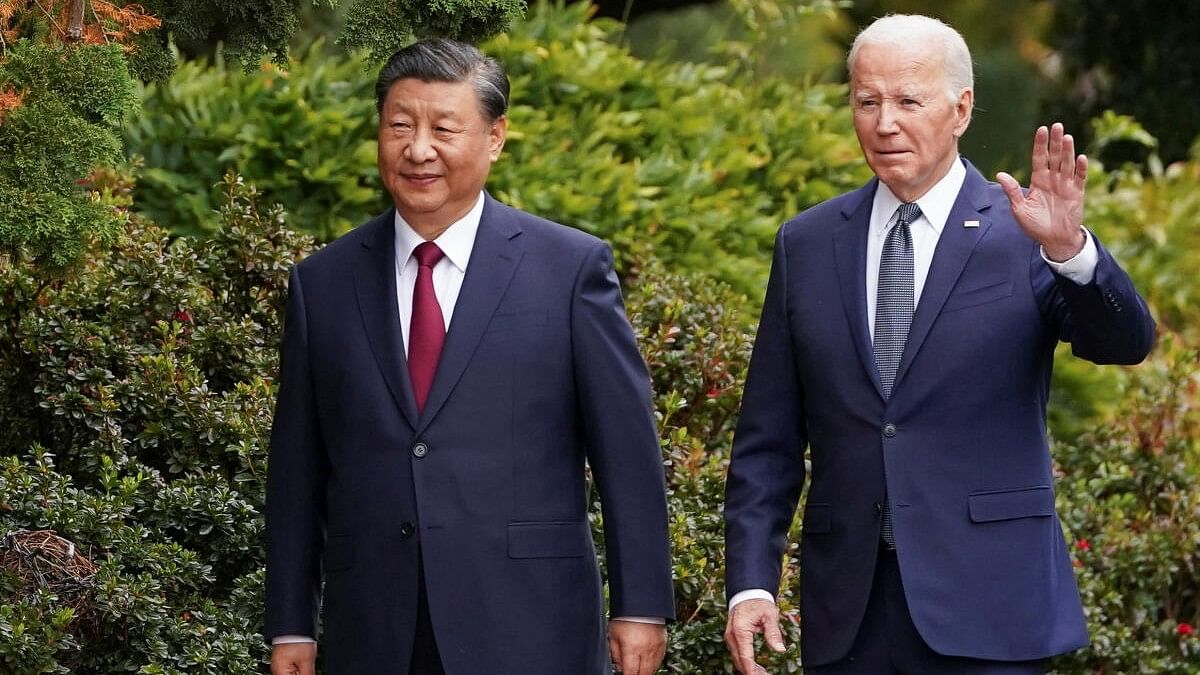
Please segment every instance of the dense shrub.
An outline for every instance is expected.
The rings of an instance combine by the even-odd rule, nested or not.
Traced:
[[[513,85],[508,141],[488,187],[508,203],[610,239],[626,264],[634,241],[650,241],[670,269],[698,269],[755,298],[760,294],[775,228],[794,212],[861,184],[868,176],[851,129],[843,86],[793,84],[780,78],[754,83],[729,67],[640,61],[618,44],[619,24],[609,21],[586,22],[587,3],[560,8],[540,4],[530,18],[483,47],[507,66]],[[302,227],[326,240],[375,214],[385,203],[375,175],[375,117],[370,90],[375,75],[358,62],[338,62],[313,49],[283,72],[269,66],[250,74],[220,66],[182,65],[180,78],[144,89],[144,114],[127,126],[128,148],[147,157],[137,201],[156,220],[187,232],[208,230],[219,193],[209,189],[211,175],[228,167],[257,180],[268,200],[283,202]]]
[[[1188,675],[1200,671],[1200,565],[1200,362],[1195,351],[1184,349],[1174,340],[1166,340],[1155,363],[1137,371],[1125,395],[1127,403],[1111,424],[1055,449],[1060,473],[1059,508],[1072,542],[1072,551],[1092,633],[1093,647],[1059,659],[1056,665],[1059,673],[1139,673],[1161,675]]]
[[[0,273],[0,369],[0,428],[7,430],[0,442],[0,531],[51,529],[69,540],[99,567],[86,592],[87,618],[63,609],[66,600],[24,585],[10,567],[0,577],[0,672],[121,673],[256,673],[266,652],[260,636],[262,575],[262,510],[267,435],[274,394],[272,382],[281,308],[289,266],[307,250],[307,240],[283,229],[279,211],[259,212],[245,186],[230,179],[223,229],[205,243],[172,240],[165,231],[133,221],[111,249],[96,248],[85,266],[66,279],[41,289],[35,268],[14,264]]]
[[[317,42],[285,71],[270,63],[251,73],[219,61],[211,66],[198,62],[180,63],[177,75],[169,81],[147,85],[141,90],[145,113],[125,122],[125,140],[128,152],[143,155],[146,166],[138,182],[137,207],[155,222],[172,224],[174,231],[191,234],[210,233],[220,227],[214,211],[223,199],[222,188],[212,180],[227,166],[252,177],[271,202],[285,203],[295,220],[322,238],[330,239],[383,209],[375,165],[375,116],[372,81],[360,63],[327,59]]]
[[[117,214],[101,205],[95,193],[82,187],[94,167],[112,164],[120,155],[120,143],[114,126],[138,102],[119,45],[66,47],[24,39],[0,53],[0,255],[36,261],[45,272],[59,272],[77,261],[84,253],[88,237],[110,238],[121,226]]]

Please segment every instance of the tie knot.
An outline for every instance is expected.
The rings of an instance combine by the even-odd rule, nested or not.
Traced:
[[[897,209],[898,218],[897,219],[897,225],[904,224],[910,224],[921,215],[921,210],[917,203],[902,203]]]
[[[420,267],[428,267],[432,268],[444,256],[444,252],[432,241],[426,241],[417,246],[413,253]]]

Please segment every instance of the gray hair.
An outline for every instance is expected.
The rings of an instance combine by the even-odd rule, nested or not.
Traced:
[[[935,18],[919,15],[892,14],[878,19],[858,33],[847,57],[847,68],[852,79],[859,50],[865,44],[903,45],[913,43],[938,44],[941,48],[943,72],[947,93],[952,101],[957,101],[963,90],[967,88],[974,89],[973,70],[971,55],[964,39],[955,29]]]
[[[381,112],[389,91],[398,80],[415,79],[425,82],[441,82],[456,83],[471,79],[482,112],[489,122],[494,122],[506,113],[510,89],[509,80],[502,66],[494,59],[486,56],[471,44],[443,38],[434,38],[418,41],[394,53],[380,71],[375,88],[377,110]]]

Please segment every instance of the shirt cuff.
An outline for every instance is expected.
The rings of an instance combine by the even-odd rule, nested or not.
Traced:
[[[298,635],[283,635],[272,638],[271,644],[274,645],[299,643],[316,643],[316,641],[313,637]]]
[[[754,599],[762,599],[775,602],[773,595],[769,592],[763,589],[748,589],[736,593],[729,601],[728,608],[730,611],[738,604],[744,601]]]
[[[614,617],[612,621],[623,621],[637,623],[665,625],[666,621],[664,617],[650,617],[630,616]]]
[[[1041,256],[1054,272],[1069,279],[1079,285],[1087,285],[1093,280],[1099,257],[1095,242],[1088,229],[1084,228],[1085,242],[1083,249],[1072,258],[1064,262],[1056,262],[1049,259],[1046,255],[1044,248],[1039,247]]]

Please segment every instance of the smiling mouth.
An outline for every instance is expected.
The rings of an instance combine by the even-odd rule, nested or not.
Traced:
[[[429,184],[437,180],[441,176],[433,174],[400,174],[408,182],[420,185],[424,185]]]

